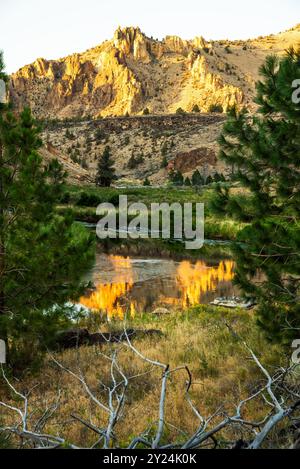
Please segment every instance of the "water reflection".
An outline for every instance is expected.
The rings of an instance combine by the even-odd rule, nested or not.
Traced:
[[[158,307],[164,307],[183,308],[201,303],[206,304],[218,296],[230,296],[236,293],[232,284],[234,273],[234,264],[232,260],[223,260],[213,265],[209,265],[203,261],[194,262],[188,261],[177,262],[167,259],[142,259],[100,254],[97,258],[97,262],[89,278],[94,282],[96,289],[80,299],[81,304],[91,309],[105,313],[110,318],[118,318],[123,319],[126,311],[133,315],[140,312],[152,311]]]

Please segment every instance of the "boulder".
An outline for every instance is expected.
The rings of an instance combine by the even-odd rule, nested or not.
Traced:
[[[170,314],[170,311],[168,309],[160,307],[160,308],[155,309],[152,313],[153,315],[160,316],[166,315]]]

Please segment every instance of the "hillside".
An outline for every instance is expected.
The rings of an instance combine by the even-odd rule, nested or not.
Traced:
[[[26,104],[30,106],[37,118],[56,118],[114,116],[129,114],[141,114],[146,107],[154,114],[174,113],[180,106],[189,113],[196,104],[204,112],[210,111],[211,106],[218,105],[225,111],[233,103],[250,105],[259,68],[269,53],[282,53],[287,47],[300,43],[300,25],[290,31],[246,41],[207,41],[200,36],[188,41],[175,36],[168,36],[161,41],[148,37],[138,28],[118,28],[112,39],[82,53],[77,53],[58,60],[48,60],[40,58],[33,63],[22,68],[11,76],[11,97],[18,109]]]
[[[213,174],[218,170],[225,173],[224,165],[217,160],[217,140],[225,118],[221,115],[197,114],[178,115],[142,116],[130,117],[108,118],[97,120],[86,120],[78,122],[50,122],[42,134],[46,148],[50,149],[53,155],[61,161],[69,173],[70,171],[66,164],[75,166],[76,170],[72,178],[75,182],[88,180],[87,173],[92,178],[95,174],[98,160],[105,147],[109,145],[120,184],[127,183],[141,184],[147,176],[154,185],[164,183],[168,178],[168,170],[173,169],[179,170],[186,176],[191,176],[196,168],[200,168],[202,173]],[[168,167],[162,168],[164,158],[168,163]],[[78,168],[82,169],[82,174],[77,174]],[[80,162],[83,168],[75,163]]]
[[[56,156],[68,171],[70,180],[76,183],[92,180],[95,174],[98,160],[106,145],[110,146],[120,184],[131,182],[140,184],[147,176],[154,185],[166,183],[169,170],[178,169],[186,176],[191,176],[196,169],[207,175],[220,171],[225,173],[229,171],[217,158],[218,149],[217,142],[224,120],[224,116],[209,111],[226,111],[229,106],[235,103],[251,108],[255,85],[259,75],[259,69],[268,54],[275,53],[282,54],[288,47],[300,43],[300,25],[287,32],[246,41],[207,41],[200,36],[190,41],[170,36],[161,41],[146,37],[139,28],[119,28],[112,39],[81,54],[76,54],[57,60],[38,59],[32,64],[24,67],[11,76],[10,93],[17,110],[28,104],[37,118],[45,120],[46,124],[43,134],[45,145],[43,152],[45,159]],[[180,107],[188,113],[182,115],[174,113]],[[197,104],[200,112],[192,112]],[[162,167],[163,161],[167,161],[168,167]],[[150,115],[142,115],[146,109]]]

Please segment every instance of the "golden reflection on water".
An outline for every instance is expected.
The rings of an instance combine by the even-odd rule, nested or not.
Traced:
[[[230,282],[234,276],[234,265],[233,261],[221,261],[217,267],[209,267],[202,261],[198,261],[195,265],[188,261],[182,261],[178,267],[176,280],[178,285],[182,292],[182,306],[187,307],[197,305],[205,293],[211,291],[215,291],[218,285],[222,282]]]
[[[105,312],[109,318],[117,318],[124,319],[124,314],[128,307],[124,300],[134,285],[130,258],[125,258],[121,256],[109,256],[115,269],[115,275],[112,283],[104,284],[98,284],[95,291],[89,296],[82,297],[79,302],[87,308],[98,311]],[[135,310],[134,305],[130,303],[130,313],[133,314]]]
[[[233,281],[234,273],[234,262],[230,260],[224,260],[213,266],[209,266],[201,260],[195,263],[189,261],[173,262],[171,275],[167,280],[158,277],[137,286],[138,279],[134,270],[131,259],[120,256],[108,256],[113,268],[111,281],[107,283],[96,283],[96,290],[80,299],[80,303],[91,310],[104,312],[110,318],[116,318],[123,319],[126,311],[133,315],[137,312],[145,311],[148,296],[152,294],[153,309],[159,306],[186,307],[193,306],[201,303],[204,295],[209,292],[215,292],[220,284]]]

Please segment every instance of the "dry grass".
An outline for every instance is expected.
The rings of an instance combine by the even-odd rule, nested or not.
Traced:
[[[216,310],[206,307],[199,307],[186,312],[174,314],[161,318],[147,316],[135,318],[127,326],[161,329],[165,334],[164,338],[150,337],[134,342],[135,347],[149,358],[168,364],[172,367],[187,365],[192,373],[194,384],[190,392],[196,405],[206,417],[213,413],[221,406],[228,411],[233,411],[235,404],[252,392],[255,386],[262,383],[264,379],[241,344],[229,331],[225,321],[233,327],[246,340],[269,370],[274,371],[283,359],[282,351],[274,346],[267,344],[257,327],[251,313],[238,311],[232,312]],[[117,425],[116,432],[119,439],[124,445],[131,440],[132,436],[141,433],[157,420],[160,388],[161,369],[150,372],[151,366],[145,363],[127,347],[118,345],[108,345],[101,348],[90,347],[67,351],[55,357],[67,367],[76,371],[80,365],[92,390],[106,403],[106,395],[99,385],[99,380],[106,384],[111,384],[110,363],[104,356],[114,347],[120,348],[119,361],[123,371],[128,377],[147,372],[130,383],[127,395],[124,417]],[[44,407],[55,400],[59,390],[61,390],[61,400],[59,409],[47,425],[47,432],[64,435],[68,440],[86,447],[95,441],[95,435],[72,419],[71,414],[76,414],[92,422],[99,427],[104,427],[107,421],[107,416],[92,404],[79,383],[67,373],[60,370],[48,356],[43,369],[38,376],[24,378],[23,382],[15,385],[23,390],[38,386],[32,391],[31,409],[37,415],[42,412]],[[184,397],[185,384],[187,376],[184,372],[179,372],[170,379],[168,387],[166,420],[171,424],[166,426],[165,438],[177,438],[181,434],[178,429],[190,435],[197,428],[198,422],[193,415]],[[264,403],[257,401],[249,408],[247,418],[258,419],[267,414]],[[105,327],[111,330],[121,325],[115,323]],[[6,412],[5,419],[11,420]],[[237,429],[237,435],[230,435],[241,437]],[[6,401],[10,397],[6,393]]]

